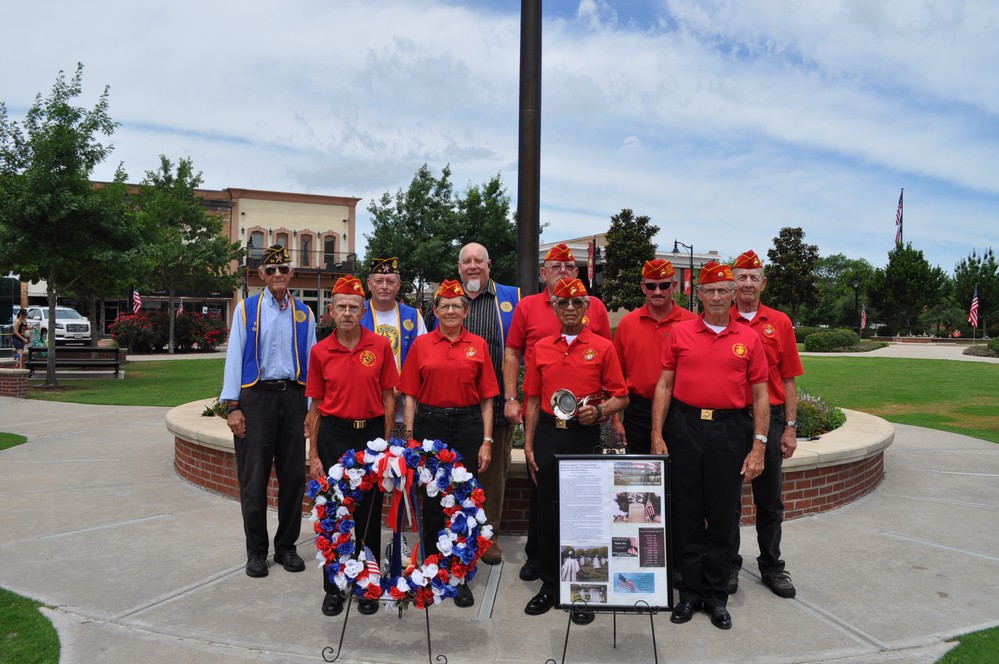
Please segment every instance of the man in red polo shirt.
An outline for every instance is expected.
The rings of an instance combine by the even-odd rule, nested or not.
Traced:
[[[525,456],[530,476],[538,491],[535,524],[542,588],[524,608],[528,615],[544,614],[554,605],[559,574],[558,546],[555,540],[555,454],[591,454],[600,443],[600,420],[618,412],[628,404],[627,392],[617,355],[611,342],[583,325],[591,300],[579,279],[562,279],[553,288],[552,304],[560,322],[560,331],[536,343],[533,360],[528,364],[523,387],[527,400],[525,419]],[[588,396],[595,397],[596,402],[579,407],[575,417],[567,421],[556,418],[551,407],[551,396],[559,389],[568,389],[579,399]],[[573,611],[571,617],[578,625],[593,622],[593,612]]]
[[[792,456],[796,448],[796,412],[797,406],[796,377],[804,374],[798,351],[792,323],[788,316],[761,303],[761,295],[767,283],[762,262],[754,251],[750,250],[740,255],[732,265],[736,286],[735,302],[732,311],[736,321],[756,330],[763,344],[768,364],[768,387],[770,418],[764,472],[752,481],[754,502],[756,507],[756,528],[760,554],[757,560],[763,583],[780,597],[795,597],[796,591],[782,561],[780,548],[784,510],[782,498],[782,460]],[[728,592],[735,592],[738,586],[738,573],[742,566],[738,523],[735,530],[733,565]]]
[[[698,290],[703,312],[700,318],[675,324],[663,347],[661,374],[653,400],[652,447],[653,454],[670,454],[670,476],[673,501],[675,557],[680,569],[679,601],[671,615],[672,623],[687,623],[700,608],[710,613],[712,624],[721,629],[731,629],[732,621],[726,607],[732,555],[733,531],[737,525],[736,510],[743,479],[752,480],[762,472],[769,419],[766,358],[759,336],[747,327],[736,323],[730,311],[734,297],[734,280],[731,267],[710,261],[702,268]]]
[[[305,422],[310,440],[309,461],[311,473],[316,478],[325,477],[330,467],[336,464],[347,450],[363,450],[369,440],[388,437],[394,422],[395,399],[393,390],[400,382],[391,345],[388,340],[362,327],[360,322],[365,310],[364,290],[360,280],[349,275],[337,280],[333,288],[332,313],[337,326],[332,335],[313,346],[305,395],[313,399]],[[381,550],[381,515],[383,493],[378,489],[366,493],[354,513],[359,545],[368,547],[378,558]],[[343,595],[323,569],[325,596],[321,608],[324,615],[335,616],[343,610]],[[377,600],[359,599],[358,611],[367,616],[378,610]]]
[[[503,365],[504,415],[511,424],[519,424],[523,422],[521,405],[517,397],[518,380],[522,359],[528,367],[532,361],[536,343],[541,339],[558,333],[561,327],[559,320],[552,307],[552,291],[560,279],[576,279],[578,272],[574,256],[566,243],[559,243],[547,252],[539,275],[546,285],[545,291],[521,299],[515,310],[507,339]],[[539,579],[540,570],[537,559],[537,544],[534,538],[533,516],[535,511],[536,493],[532,486],[530,498],[528,536],[525,548],[527,560],[519,572],[520,579],[530,581]],[[588,312],[583,317],[582,324],[596,334],[611,340],[611,329],[606,308],[598,298],[590,296]]]
[[[629,403],[621,418],[614,418],[614,429],[626,439],[629,454],[651,454],[651,407],[656,385],[660,376],[662,349],[668,334],[675,324],[684,320],[696,319],[697,315],[675,303],[672,297],[677,284],[674,268],[669,261],[658,258],[644,263],[640,285],[647,304],[628,314],[620,321],[614,336],[614,346],[621,363],[629,393]]]

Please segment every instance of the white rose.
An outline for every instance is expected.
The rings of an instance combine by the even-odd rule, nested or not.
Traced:
[[[450,539],[446,536],[441,536],[438,540],[438,549],[442,555],[446,556],[451,555],[452,549],[452,543]]]
[[[368,442],[367,447],[371,450],[375,452],[382,452],[386,450],[389,444],[382,438],[380,437]]]
[[[336,464],[329,469],[329,476],[336,481],[342,480],[344,469],[341,464]]]
[[[475,520],[480,524],[486,523],[486,515],[483,509],[479,508],[476,513]]]
[[[419,469],[419,484],[424,485],[428,484],[433,481],[433,477],[431,473],[428,468],[421,466]]]
[[[426,577],[431,579],[437,576],[439,569],[438,565],[434,564],[425,565],[422,570],[423,573]]]
[[[426,584],[426,580],[424,576],[421,571],[417,569],[412,572],[410,576],[411,581],[417,586],[422,587]]]
[[[445,496],[441,501],[441,505],[445,508],[449,508],[454,507],[456,503],[456,499],[454,495],[450,494]]]
[[[315,503],[317,506],[326,504],[328,502],[326,497],[323,495],[317,495],[315,499]]]
[[[484,525],[481,530],[481,536],[487,539],[493,539],[493,525]]]
[[[422,444],[422,449],[423,447],[424,452],[429,453],[433,452],[433,445],[434,441],[425,439]]]
[[[350,578],[354,579],[364,568],[364,563],[355,559],[347,562],[344,567],[344,573]]]
[[[464,467],[456,467],[452,472],[452,482],[466,482],[472,479],[473,475]]]

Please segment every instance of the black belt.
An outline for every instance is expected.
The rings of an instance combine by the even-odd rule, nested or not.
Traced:
[[[779,421],[784,421],[785,417],[784,408],[784,404],[773,406],[770,407],[771,419]]]
[[[635,393],[629,393],[629,408],[633,407],[640,408],[650,409],[653,401]]]
[[[367,419],[363,419],[353,420],[330,415],[324,415],[322,419],[325,421],[329,420],[335,425],[339,425],[359,430],[368,428],[370,426],[376,426],[384,421],[384,417],[378,417]]]
[[[435,416],[453,416],[473,414],[481,410],[481,406],[453,407],[434,407],[423,404],[418,404],[417,409],[426,415]]]
[[[270,391],[283,391],[291,387],[301,386],[293,380],[280,379],[282,380],[260,380],[252,387],[258,387],[258,388]]]
[[[544,411],[540,411],[540,421],[548,426],[558,429],[564,430],[596,426],[594,425],[582,425],[575,417],[568,420],[564,420]]]
[[[680,401],[673,399],[670,405],[670,409],[675,409],[703,420],[717,420],[740,416],[749,416],[750,412],[748,408],[734,409],[703,409],[694,407]]]

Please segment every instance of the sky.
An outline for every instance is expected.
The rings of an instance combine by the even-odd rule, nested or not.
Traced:
[[[999,245],[999,3],[989,0],[547,0],[543,2],[541,198],[542,243],[603,232],[623,207],[652,218],[660,251],[671,251],[674,239],[728,259],[752,247],[763,257],[782,227],[801,227],[822,256],[841,254],[884,266],[894,241],[896,207],[904,187],[904,239],[949,273],[969,252]],[[20,119],[38,93],[48,94],[59,71],[85,64],[81,104],[90,107],[108,84],[111,116],[119,123],[112,155],[92,176],[108,181],[121,162],[133,183],[158,166],[159,156],[190,157],[209,189],[232,187],[360,197],[357,232],[370,233],[369,203],[406,186],[423,163],[437,176],[449,164],[456,191],[500,175],[516,208],[518,125],[520,2],[513,0],[295,0],[283,3],[243,0],[146,2],[52,0],[17,4],[4,14],[5,65],[0,72],[0,96],[11,119]]]

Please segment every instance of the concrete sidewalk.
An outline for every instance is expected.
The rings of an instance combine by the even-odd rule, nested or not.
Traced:
[[[64,662],[323,662],[323,648],[336,647],[344,617],[327,618],[318,611],[322,596],[318,568],[294,575],[272,565],[269,577],[254,580],[244,575],[244,544],[238,504],[180,481],[172,469],[173,441],[164,426],[165,408],[92,406],[1,398],[2,429],[27,435],[29,443],[0,453],[0,585],[53,606],[47,613],[59,629]],[[897,424],[895,442],[886,452],[886,480],[875,492],[846,508],[786,523],[783,550],[799,594],[794,600],[779,599],[762,586],[751,563],[755,538],[749,528],[742,532],[747,565],[730,606],[735,627],[726,633],[713,628],[704,613],[685,625],[671,625],[665,612],[654,617],[660,662],[933,662],[950,647],[944,641],[955,635],[999,624],[999,446],[980,440]],[[444,654],[449,662],[538,663],[561,658],[568,616],[559,611],[531,619],[522,610],[539,585],[518,580],[522,540],[501,538],[509,563],[491,569],[483,565],[473,587],[477,607],[463,611],[450,604],[430,610],[434,658]],[[351,611],[341,661],[381,663],[438,661],[428,657],[424,615],[411,609],[400,618],[384,609],[369,618]],[[616,650],[612,645],[612,616],[600,614],[592,625],[572,628],[566,662],[652,662],[649,617],[618,616]],[[299,552],[310,561],[312,550],[306,521]]]

